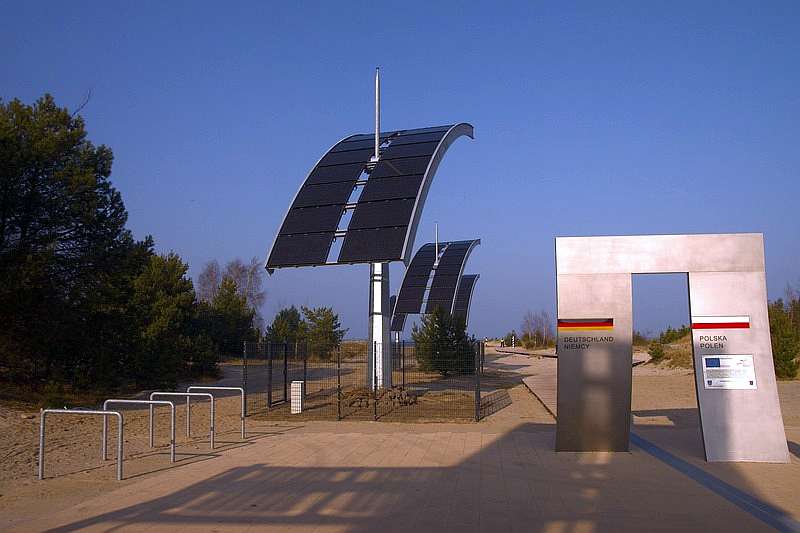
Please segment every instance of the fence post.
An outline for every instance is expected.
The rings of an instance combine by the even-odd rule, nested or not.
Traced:
[[[337,346],[337,420],[341,420],[341,348]]]
[[[474,358],[475,356],[475,420],[477,423],[480,419],[481,396],[480,385],[480,378],[481,356],[479,348],[475,350]]]
[[[267,364],[268,368],[267,370],[268,374],[267,379],[267,407],[269,410],[272,406],[273,377],[273,356],[272,343],[267,343]]]
[[[245,411],[244,415],[247,416],[246,408],[247,404],[247,374],[248,360],[247,345],[247,341],[243,341],[242,354],[242,388],[244,391],[244,407]]]
[[[284,349],[283,372],[283,402],[288,402],[288,343],[284,343]]]
[[[303,381],[304,385],[302,389],[304,398],[307,394],[308,385],[307,378],[307,359],[308,353],[307,348],[307,344],[304,344],[303,357]]]
[[[401,364],[403,371],[403,391],[406,387],[406,341],[404,341],[400,353],[400,358]]]

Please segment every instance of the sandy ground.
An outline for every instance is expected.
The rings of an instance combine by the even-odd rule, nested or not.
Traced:
[[[197,403],[192,409],[193,439],[185,437],[185,408],[182,402],[177,409],[178,463],[170,465],[167,445],[169,421],[165,408],[157,415],[156,450],[148,449],[146,409],[125,410],[125,481],[114,480],[114,425],[109,435],[110,460],[104,463],[99,457],[100,421],[88,418],[48,417],[46,481],[40,482],[35,479],[39,413],[0,406],[0,529],[39,530],[95,513],[109,504],[108,492],[144,502],[150,497],[142,490],[165,491],[167,486],[178,486],[210,475],[223,464],[256,461],[275,463],[283,449],[276,442],[296,449],[314,441],[313,433],[328,443],[325,455],[353,445],[351,435],[397,435],[398,440],[420,433],[453,434],[511,435],[529,425],[544,439],[531,441],[537,458],[546,462],[554,481],[570,473],[558,471],[559,464],[577,466],[562,458],[550,464],[554,420],[522,385],[508,389],[509,401],[479,424],[406,424],[359,422],[283,422],[248,420],[248,439],[240,440],[238,397],[223,398],[218,402],[217,431],[217,450],[208,449],[208,404]],[[691,371],[643,365],[635,367],[632,404],[634,432],[800,520],[800,501],[796,497],[800,482],[800,382],[779,382],[779,392],[793,463],[789,465],[707,464],[703,460]],[[555,359],[525,355],[499,356],[488,350],[490,368],[517,378],[552,370]],[[645,475],[666,477],[648,480],[650,490],[664,482],[666,500],[697,490],[697,485],[659,467]],[[653,460],[634,450],[631,460],[639,464],[628,473],[625,458],[618,460],[620,470],[606,471],[609,480],[634,480],[637,469],[647,469]],[[598,529],[580,526],[593,523],[585,520],[555,531],[592,531]],[[741,523],[753,531],[764,525],[742,512]],[[606,503],[617,512],[636,502],[613,499]],[[318,449],[294,460],[299,465],[311,466]],[[606,463],[610,460],[598,455],[575,460]],[[593,489],[586,486],[578,494],[584,496]],[[644,499],[636,505],[657,505]],[[211,523],[196,530],[211,530]],[[346,527],[334,531],[360,530]],[[273,484],[262,490],[273,491]]]
[[[48,500],[48,505],[66,506],[112,488],[115,483],[116,422],[109,422],[108,462],[100,458],[102,424],[98,417],[60,415],[47,417],[45,477],[59,479],[59,484],[40,483],[36,479],[38,450],[39,410],[23,410],[0,406],[0,513],[7,513],[17,509],[32,513],[38,512],[44,498]],[[148,439],[148,409],[122,408],[124,419],[124,475],[128,480],[167,469],[209,459],[226,450],[240,445],[240,404],[237,396],[218,399],[216,406],[216,446],[212,454],[209,444],[209,402],[192,403],[192,439],[186,436],[186,403],[179,402],[176,409],[176,464],[169,463],[169,447],[170,415],[167,407],[156,408],[155,448],[150,450]],[[251,439],[269,433],[270,426],[264,426],[257,433],[251,432]]]

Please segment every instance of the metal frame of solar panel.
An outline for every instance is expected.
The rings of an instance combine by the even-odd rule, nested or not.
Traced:
[[[371,161],[374,151],[374,134],[352,135],[335,144],[314,166],[293,200],[272,245],[265,266],[271,273],[275,268],[398,261],[408,263],[422,209],[433,177],[444,154],[453,141],[463,135],[473,138],[473,127],[465,122],[453,125],[381,133],[380,159],[376,163]],[[328,262],[333,242],[339,238],[343,239],[338,257]],[[353,211],[347,228],[339,228],[346,211]],[[357,202],[349,202],[355,188],[361,188]],[[365,172],[368,179],[361,179]]]
[[[407,269],[392,310],[392,331],[403,331],[406,314],[421,314],[427,289],[428,296],[425,313],[430,314],[437,304],[450,313],[454,313],[456,296],[467,260],[474,247],[480,244],[480,239],[446,242],[439,243],[440,255],[436,264],[436,243],[428,243],[419,248]],[[429,291],[427,284],[431,281]]]

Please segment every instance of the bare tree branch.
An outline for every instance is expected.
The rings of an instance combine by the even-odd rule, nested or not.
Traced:
[[[89,102],[91,98],[92,94],[92,89],[90,88],[87,92],[81,104],[79,104],[77,108],[71,113],[71,117],[75,117],[78,113],[84,109]]]

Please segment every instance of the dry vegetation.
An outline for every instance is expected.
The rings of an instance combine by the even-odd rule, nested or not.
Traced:
[[[673,368],[684,368],[689,369],[693,368],[692,338],[690,334],[682,337],[672,343],[662,345],[664,354],[662,358],[654,359],[653,363],[658,363]]]

